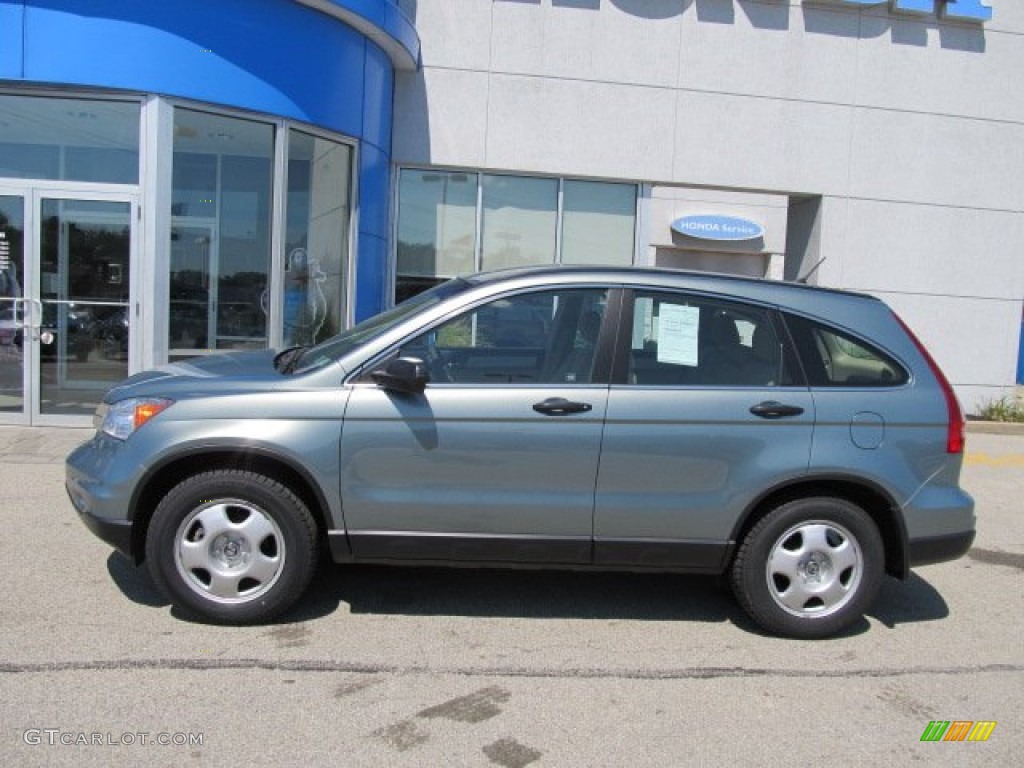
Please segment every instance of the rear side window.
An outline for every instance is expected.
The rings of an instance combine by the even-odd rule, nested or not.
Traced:
[[[783,347],[766,310],[758,308],[681,294],[637,291],[633,305],[632,331],[627,382],[631,384],[653,386],[722,386],[759,387],[792,385],[788,366],[784,364]]]
[[[792,333],[808,378],[809,384],[815,387],[889,387],[903,385],[909,380],[909,373],[891,357],[872,345],[837,330],[803,318],[787,315],[785,319]]]

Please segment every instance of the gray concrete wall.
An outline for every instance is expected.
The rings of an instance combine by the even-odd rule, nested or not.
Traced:
[[[821,196],[819,283],[883,295],[928,343],[969,407],[1013,390],[1024,285],[1024,79],[1024,4],[1013,0],[989,0],[995,16],[986,26],[891,14],[886,4],[863,11],[820,0],[410,0],[405,4],[423,40],[423,66],[420,72],[398,75],[393,158],[397,164],[428,164],[622,180],[780,195]],[[642,242],[664,241],[661,218],[651,215]],[[786,223],[770,203],[764,218]],[[786,240],[785,233],[771,232],[765,238]]]

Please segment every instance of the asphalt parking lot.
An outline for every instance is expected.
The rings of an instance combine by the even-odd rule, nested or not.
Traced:
[[[145,574],[93,537],[76,518],[63,490],[63,457],[87,431],[0,427],[0,550],[7,582],[0,603],[0,765],[152,766],[156,765],[533,766],[609,766],[877,764],[1018,765],[1024,750],[1024,434],[970,434],[963,484],[977,499],[980,532],[968,558],[920,569],[905,584],[888,579],[870,616],[846,636],[816,643],[784,640],[761,635],[714,579],[675,576],[484,572],[325,566],[311,595],[278,624],[231,629],[188,622],[168,607]],[[930,721],[995,721],[985,742],[921,742]]]

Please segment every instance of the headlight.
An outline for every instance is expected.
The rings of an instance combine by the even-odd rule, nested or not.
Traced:
[[[130,398],[111,404],[101,404],[94,415],[94,423],[97,429],[117,439],[124,440],[140,427],[152,418],[173,404],[173,400],[162,398]]]

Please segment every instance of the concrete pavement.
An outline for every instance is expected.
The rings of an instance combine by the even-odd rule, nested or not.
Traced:
[[[325,567],[309,597],[277,624],[259,627],[217,627],[186,621],[169,608],[146,574],[99,542],[78,522],[63,493],[61,461],[90,431],[0,428],[0,552],[7,584],[0,601],[0,764],[89,766],[194,765],[501,766],[807,765],[830,759],[844,764],[1016,765],[1024,751],[1024,595],[1021,578],[1024,567],[1024,435],[970,434],[963,483],[978,501],[979,535],[968,558],[920,569],[905,583],[888,580],[867,619],[844,636],[811,644],[766,637],[756,630],[712,579],[676,576]],[[919,740],[931,720],[996,721],[985,743],[924,743]]]

